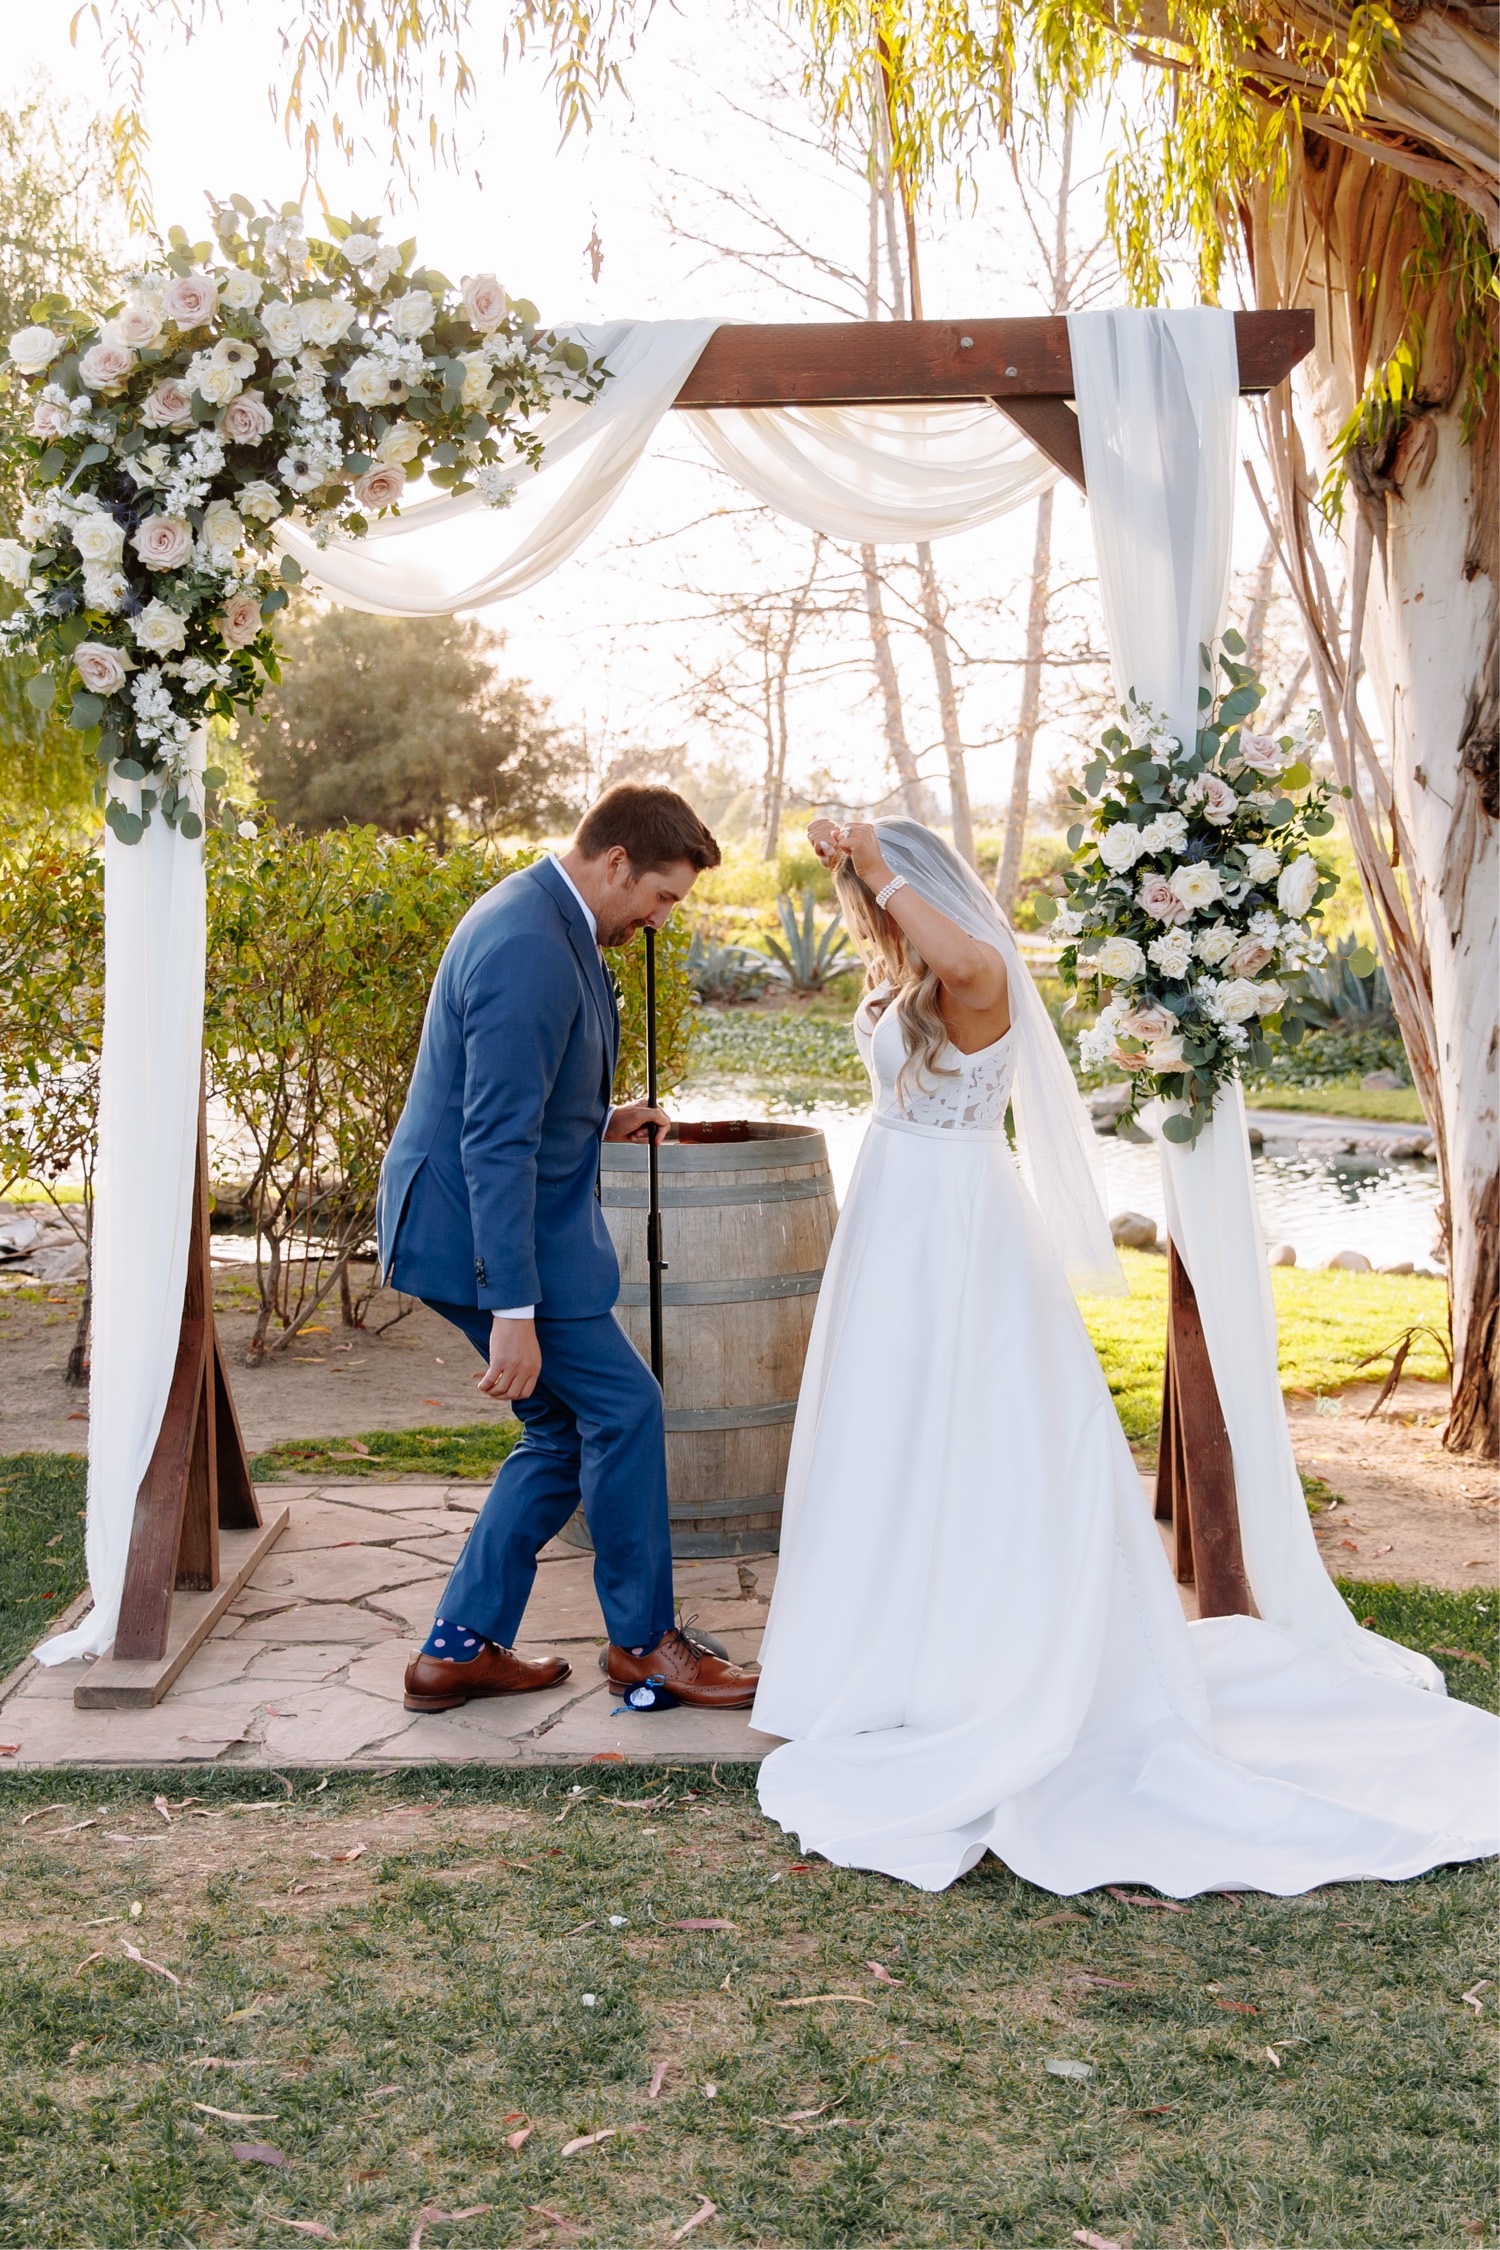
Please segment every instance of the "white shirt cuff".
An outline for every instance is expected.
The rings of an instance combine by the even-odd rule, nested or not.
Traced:
[[[519,1307],[494,1309],[491,1318],[502,1319],[529,1320],[534,1317],[535,1305],[527,1305]]]

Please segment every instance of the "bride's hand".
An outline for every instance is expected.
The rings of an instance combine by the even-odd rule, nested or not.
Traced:
[[[844,833],[831,818],[820,816],[809,822],[807,833],[814,852],[825,868],[834,868],[846,854],[847,849],[844,839]]]
[[[890,871],[884,860],[875,826],[868,822],[852,822],[839,832],[843,847],[860,879],[872,890],[879,890],[889,878]]]

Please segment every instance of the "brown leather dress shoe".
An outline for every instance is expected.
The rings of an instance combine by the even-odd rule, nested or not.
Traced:
[[[737,1666],[709,1652],[683,1631],[673,1628],[651,1649],[639,1656],[613,1644],[608,1647],[606,1671],[611,1685],[625,1689],[655,1677],[661,1678],[681,1703],[692,1706],[727,1709],[748,1708],[753,1702],[759,1679],[758,1670]]]
[[[420,1653],[406,1668],[404,1704],[408,1710],[430,1712],[449,1710],[477,1698],[527,1693],[551,1687],[567,1677],[571,1668],[567,1661],[556,1656],[532,1661],[496,1644],[486,1643],[478,1656],[463,1664]]]

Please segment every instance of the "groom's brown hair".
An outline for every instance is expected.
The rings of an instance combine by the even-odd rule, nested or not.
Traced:
[[[586,813],[575,834],[574,845],[586,859],[596,859],[615,846],[623,848],[636,875],[684,861],[700,872],[720,865],[719,843],[691,806],[681,795],[664,786],[622,783],[608,790]]]

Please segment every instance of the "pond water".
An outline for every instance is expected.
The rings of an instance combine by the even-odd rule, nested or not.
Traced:
[[[1377,1266],[1409,1261],[1430,1268],[1437,1232],[1437,1181],[1435,1165],[1415,1161],[1383,1162],[1372,1168],[1369,1156],[1331,1161],[1305,1154],[1255,1155],[1253,1164],[1263,1229],[1268,1244],[1291,1243],[1301,1265],[1321,1265],[1340,1250],[1360,1251]],[[770,1099],[736,1088],[682,1094],[668,1105],[682,1118],[772,1117],[817,1127],[826,1137],[836,1190],[842,1201],[866,1127],[867,1105],[862,1101]],[[1101,1137],[1098,1143],[1106,1209],[1112,1215],[1125,1210],[1144,1212],[1163,1226],[1165,1214],[1156,1146]]]

